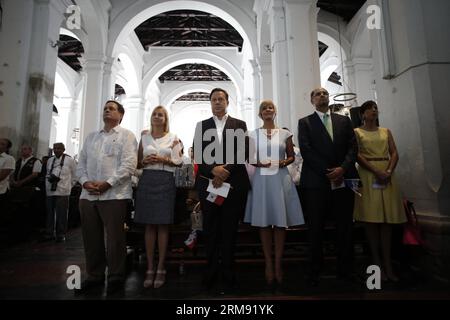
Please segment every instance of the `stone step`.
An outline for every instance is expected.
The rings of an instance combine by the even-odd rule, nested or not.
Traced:
[[[194,250],[189,249],[184,243],[191,231],[188,223],[175,225],[171,226],[169,245],[167,257],[168,261],[189,260],[205,260],[205,250],[201,232],[198,233],[197,241]],[[238,259],[263,259],[261,244],[258,229],[242,223],[239,226],[235,257]],[[308,255],[309,246],[308,235],[306,225],[287,229],[284,258],[291,259],[305,259]],[[139,255],[145,254],[144,241],[144,227],[129,222],[127,234],[127,244],[130,250],[134,251],[135,258],[139,258]],[[334,238],[335,232],[335,228],[333,224],[329,223],[325,226],[324,245],[324,253],[325,257],[335,257],[335,252]],[[360,226],[355,225],[354,232],[354,238],[355,254],[358,255],[366,254],[367,246],[363,231]]]

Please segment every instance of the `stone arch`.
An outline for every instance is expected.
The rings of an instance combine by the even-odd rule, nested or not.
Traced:
[[[138,78],[137,69],[133,62],[133,58],[132,60],[127,53],[123,52],[118,55],[118,57],[123,67],[122,73],[124,81],[119,84],[124,88],[126,92],[128,97],[135,96],[140,96],[141,92],[141,83]]]
[[[107,26],[107,21],[104,20],[108,18],[103,14],[104,9],[100,7],[103,5],[100,1],[79,1],[78,4],[81,10],[82,14],[82,20],[83,26],[86,31],[87,36],[85,38],[86,42],[82,42],[85,50],[85,54],[104,54],[107,44],[108,34],[106,26]]]
[[[340,35],[338,30],[331,26],[323,23],[317,23],[318,33],[318,40],[326,44],[330,47],[331,46],[334,48],[342,47],[343,51],[343,60],[345,61],[346,58],[350,57],[351,51],[351,44],[343,34],[343,27]]]
[[[337,70],[339,74],[342,73],[345,80],[343,84],[342,90],[347,91],[350,81],[348,71],[345,67],[345,63],[349,60],[351,47],[350,44],[342,34],[341,35],[340,40],[338,31],[328,25],[322,24],[318,24],[318,40],[322,42],[328,46],[328,48],[320,59],[321,61],[320,65],[321,81],[322,86],[325,86],[331,73]]]
[[[160,1],[156,4],[149,4],[148,1],[139,1],[128,7],[116,16],[112,21],[108,37],[109,40],[106,52],[108,56],[116,56],[119,51],[121,46],[133,30],[140,24],[149,18],[153,16],[167,11],[199,8],[198,10],[213,14],[221,18],[226,21],[231,25],[240,33],[244,40],[244,44],[249,43],[249,47],[252,52],[252,57],[257,52],[256,35],[254,20],[241,9],[229,1],[215,0],[206,2],[187,0],[178,0],[174,1]]]
[[[166,71],[178,65],[188,63],[203,63],[215,67],[225,73],[231,80],[236,88],[236,100],[240,101],[242,96],[243,84],[243,78],[240,72],[236,69],[234,65],[223,58],[211,53],[199,51],[198,52],[184,51],[171,55],[160,60],[152,66],[150,70],[144,75],[143,86],[145,95],[150,84]]]
[[[170,107],[175,100],[184,95],[193,92],[202,92],[209,93],[213,88],[214,90],[215,86],[207,83],[197,83],[199,84],[192,83],[188,83],[190,84],[183,85],[174,90],[167,95],[162,97],[161,98],[161,104],[170,108]]]

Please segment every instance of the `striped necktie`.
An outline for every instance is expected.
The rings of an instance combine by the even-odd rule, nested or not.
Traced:
[[[323,117],[323,123],[326,129],[332,140],[333,140],[333,134],[332,125],[331,121],[330,116],[327,112]]]

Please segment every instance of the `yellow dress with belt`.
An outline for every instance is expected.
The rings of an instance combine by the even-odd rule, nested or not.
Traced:
[[[396,178],[395,173],[392,174],[390,183],[383,189],[377,189],[373,187],[373,183],[377,181],[374,174],[361,166],[359,166],[358,170],[362,184],[362,197],[355,196],[354,217],[356,221],[375,223],[388,223],[395,224],[407,222],[402,203],[400,190]],[[367,131],[360,128],[356,128],[355,132],[359,148],[359,153],[369,161],[375,167],[382,170],[386,170],[389,162],[388,128],[379,128],[375,131]]]

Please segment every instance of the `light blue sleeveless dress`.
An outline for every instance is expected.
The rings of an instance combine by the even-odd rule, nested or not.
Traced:
[[[303,213],[296,188],[286,167],[280,168],[275,166],[271,168],[256,168],[255,172],[252,179],[252,188],[248,195],[244,222],[249,223],[253,226],[262,227],[272,226],[285,227],[300,225],[304,224],[304,220]],[[286,158],[286,140],[293,135],[289,131],[282,129],[276,129],[271,138],[268,138],[265,129],[257,129],[249,133],[250,149],[250,161],[256,161],[257,158],[261,162],[271,160],[272,162],[282,160]]]

